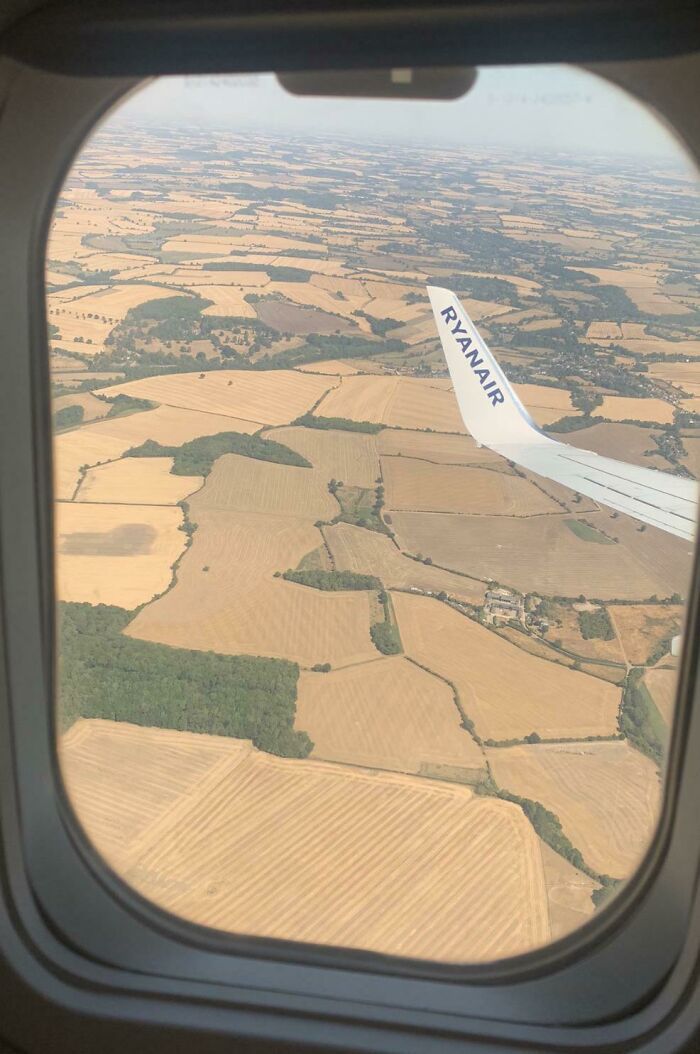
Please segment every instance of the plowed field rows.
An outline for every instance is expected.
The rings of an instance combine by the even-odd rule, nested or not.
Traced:
[[[481,961],[521,952],[548,941],[550,933],[542,861],[537,837],[520,810],[507,802],[476,798],[467,788],[394,774],[374,773],[312,761],[286,760],[258,753],[247,742],[115,726],[115,746],[104,723],[88,722],[88,731],[66,739],[61,758],[72,798],[80,810],[89,837],[132,886],[165,909],[199,923],[234,932],[368,949],[385,953],[457,961]],[[128,820],[121,824],[115,810],[118,801]],[[182,738],[184,755],[173,736]]]
[[[308,410],[335,381],[323,376],[283,370],[260,373],[222,370],[210,373],[201,378],[195,373],[161,376],[128,382],[105,390],[104,394],[111,396],[121,393],[187,409],[230,416],[265,424],[281,424],[288,423]]]
[[[485,769],[484,754],[462,725],[452,691],[445,682],[398,655],[329,673],[302,673],[299,683],[296,726],[308,732],[315,745],[312,756],[325,760],[418,774],[428,766],[449,765],[466,770],[465,775]]]
[[[322,476],[326,483],[332,478],[353,486],[374,487],[379,473],[379,464],[376,437],[372,435],[340,431],[323,431],[299,427],[276,429],[265,435],[269,438],[290,447],[306,458]]]

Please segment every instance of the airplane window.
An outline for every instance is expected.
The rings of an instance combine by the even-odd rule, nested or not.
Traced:
[[[491,961],[536,949],[583,926],[632,876],[652,841],[660,808],[692,560],[700,450],[700,304],[697,181],[679,144],[653,116],[601,80],[565,67],[480,70],[475,86],[457,101],[321,98],[288,94],[273,76],[164,79],[144,88],[106,118],[77,157],[56,204],[46,261],[54,446],[59,755],[67,791],[81,826],[109,866],[139,893],[173,914],[221,931],[451,963]]]

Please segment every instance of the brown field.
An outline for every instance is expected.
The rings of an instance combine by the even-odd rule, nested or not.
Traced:
[[[79,480],[81,466],[86,464],[92,466],[121,457],[128,448],[140,445],[149,438],[166,445],[179,445],[196,437],[227,431],[251,433],[257,429],[257,424],[219,415],[159,405],[156,409],[99,421],[57,436],[54,443],[56,497],[70,501]]]
[[[369,635],[369,600],[366,592],[329,593],[273,578],[274,571],[296,567],[302,557],[318,546],[321,537],[309,518],[251,513],[234,513],[229,509],[212,507],[209,486],[222,461],[218,463],[204,488],[190,499],[190,516],[199,526],[179,566],[177,586],[155,603],[142,610],[127,631],[133,636],[177,646],[230,654],[264,655],[290,659],[308,667],[328,661],[335,667],[378,657]]]
[[[53,351],[50,356],[49,364],[52,374],[61,374],[61,378],[54,378],[62,381],[62,375],[66,372],[73,373],[79,371],[88,371],[88,363],[72,356],[62,355]]]
[[[365,420],[378,423],[386,423],[387,412],[391,401],[395,394],[401,379],[395,376],[381,377],[352,376],[342,378],[341,383],[328,392],[314,412],[320,417],[343,417],[355,420]]]
[[[660,713],[668,726],[672,726],[676,702],[676,693],[678,685],[678,670],[659,668],[647,671],[644,675],[643,681],[652,697]]]
[[[499,582],[525,592],[536,590],[551,595],[633,599],[657,594],[664,596],[686,585],[686,567],[679,567],[669,578],[670,565],[660,564],[652,555],[654,541],[663,542],[663,533],[652,528],[638,535],[637,550],[631,550],[627,544],[603,545],[579,539],[558,516],[515,520],[507,517],[461,517],[443,514],[397,512],[393,516],[393,525],[400,547],[412,553],[422,552],[441,566]],[[606,531],[620,531],[621,516],[613,521],[604,520]],[[592,520],[601,514],[587,516]]]
[[[182,511],[176,507],[66,503],[58,502],[55,507],[57,593],[60,600],[113,604],[130,609],[147,602],[167,587],[171,580],[171,566],[184,549],[185,535],[177,529],[182,522]]]
[[[457,687],[463,709],[474,722],[478,733],[484,739],[522,738],[534,731],[544,738],[573,737],[613,734],[617,729],[617,711],[620,700],[620,690],[587,675],[535,657],[502,640],[499,636],[436,600],[402,593],[393,593],[394,607],[406,655],[451,680]]]
[[[671,404],[655,398],[631,398],[616,396],[605,396],[602,405],[593,411],[598,415],[613,421],[631,420],[650,421],[668,424],[673,423],[674,408]]]
[[[254,750],[248,742],[90,721],[69,732],[60,751],[68,793],[89,837],[111,865],[144,896],[183,918],[231,932],[366,949],[383,953],[451,961],[479,961],[515,954],[547,942],[550,937],[545,882],[538,838],[520,810],[509,803],[475,797],[468,788],[391,773],[376,773],[319,762],[276,758]]]
[[[382,467],[386,491],[386,506],[391,510],[462,513],[472,515],[493,515],[523,517],[559,512],[561,508],[527,480],[485,468],[454,465],[437,465],[405,457],[383,458]]]
[[[466,435],[435,434],[417,431],[386,429],[378,435],[377,440],[380,456],[398,456],[420,459],[438,464],[484,465],[502,468],[509,472],[505,460],[485,447],[479,448],[471,437]]]
[[[222,370],[205,374],[203,379],[192,373],[163,376],[134,381],[106,389],[101,393],[110,396],[122,393],[149,399],[172,406],[233,417],[260,424],[285,424],[304,413],[336,382],[326,377],[285,370],[256,373]]]
[[[255,304],[256,313],[263,323],[280,332],[307,335],[312,333],[321,335],[340,334],[357,334],[358,327],[356,323],[322,308],[297,304],[274,300],[264,300]],[[336,301],[332,305],[337,307]]]
[[[314,469],[321,473],[326,483],[332,478],[353,486],[374,488],[380,471],[376,435],[329,430],[323,431],[301,427],[283,427],[263,434],[268,438],[285,445],[298,452],[313,464]]]
[[[301,673],[298,693],[296,727],[307,731],[314,743],[313,758],[418,774],[428,765],[450,765],[465,770],[466,781],[486,769],[482,750],[462,726],[452,691],[445,682],[421,669],[403,657],[389,657],[329,673]]]
[[[607,608],[622,644],[627,659],[631,664],[638,665],[645,664],[652,653],[663,640],[680,633],[683,615],[683,605],[612,605]]]
[[[687,457],[683,459],[686,466],[693,474],[696,478],[700,477],[700,437],[696,438],[683,437],[683,443],[684,447],[687,452]]]
[[[603,423],[566,434],[566,444],[645,467],[659,467],[668,465],[663,458],[645,456],[647,451],[657,451],[653,437],[654,431],[639,426],[616,423]]]
[[[437,592],[443,591],[460,599],[476,604],[482,603],[485,587],[482,582],[413,560],[401,554],[391,540],[384,535],[345,523],[340,523],[322,529],[334,558],[336,569],[376,575],[381,578],[385,586],[402,589],[413,588],[426,591]]]
[[[585,874],[574,867],[565,859],[541,841],[540,845],[544,869],[548,897],[550,928],[553,941],[582,926],[594,914],[594,906],[590,895],[598,885]]]
[[[251,251],[261,253],[278,254],[286,249],[306,249],[312,253],[318,249],[317,245],[296,239],[269,235],[263,233],[239,235],[232,230],[230,234],[222,235],[181,234],[170,239],[162,245],[161,252],[191,253],[193,257],[202,256],[219,256],[223,254],[229,254],[234,250]]]
[[[104,417],[109,412],[110,408],[109,404],[97,398],[89,392],[72,395],[67,395],[61,396],[53,400],[52,407],[52,412],[54,413],[61,409],[71,406],[81,406],[84,412],[83,419],[85,423]]]
[[[660,778],[653,762],[623,741],[593,743],[544,744],[491,749],[488,754],[494,777],[499,786],[542,803],[559,817],[565,834],[581,852],[588,866],[601,873],[620,878],[628,877],[638,864],[652,837],[660,807]]]
[[[171,474],[172,458],[125,458],[88,470],[79,488],[75,500],[80,502],[149,505],[175,505],[201,486],[204,479],[200,476],[181,476]]]

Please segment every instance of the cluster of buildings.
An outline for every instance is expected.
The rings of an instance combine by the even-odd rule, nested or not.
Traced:
[[[486,591],[483,612],[485,622],[490,625],[498,618],[518,621],[525,624],[525,607],[524,598],[506,589],[500,587]]]

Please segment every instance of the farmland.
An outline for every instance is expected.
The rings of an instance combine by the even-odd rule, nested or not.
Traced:
[[[60,197],[46,259],[53,398],[57,597],[62,600],[61,757],[70,798],[90,837],[111,865],[143,894],[188,919],[230,931],[433,959],[483,961],[531,949],[584,924],[602,898],[604,879],[629,877],[653,835],[677,676],[669,642],[681,631],[693,546],[526,470],[473,441],[459,411],[426,294],[426,283],[454,288],[538,426],[569,445],[668,473],[700,476],[700,286],[690,267],[698,204],[677,168],[642,170],[622,159],[538,157],[535,161],[475,146],[455,152],[450,167],[431,149],[396,152],[390,143],[113,125],[108,120],[82,151]]]
[[[550,938],[545,882],[538,839],[518,809],[508,803],[476,798],[465,787],[393,774],[276,758],[252,749],[246,742],[89,722],[68,734],[61,754],[70,796],[98,850],[142,894],[191,921],[233,932],[367,949],[371,951],[450,961],[482,961],[535,948]],[[144,812],[141,802],[148,786],[149,808]],[[435,905],[440,904],[439,925],[435,923]]]
[[[627,877],[633,870],[649,842],[659,811],[660,779],[653,763],[623,742],[606,743],[542,744],[496,749],[489,752],[489,760],[497,783],[511,792],[537,800],[556,812],[568,837],[579,847],[589,865],[602,873],[619,878]]]

